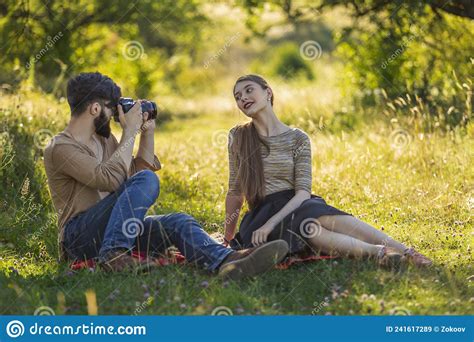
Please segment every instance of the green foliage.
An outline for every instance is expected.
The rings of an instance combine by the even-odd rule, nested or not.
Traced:
[[[311,80],[314,78],[311,68],[305,60],[301,57],[298,46],[293,43],[286,43],[279,46],[272,52],[269,62],[276,76],[280,76],[286,79],[289,79],[301,77]]]
[[[311,65],[307,61],[302,58],[297,44],[290,42],[286,42],[270,48],[265,52],[265,56],[257,58],[252,64],[252,69],[259,74],[280,77],[287,80],[314,80],[315,76]]]
[[[165,75],[167,59],[175,55],[189,54],[200,40],[200,27],[206,22],[206,18],[200,11],[200,2],[185,0],[177,1],[142,1],[135,3],[124,1],[83,1],[67,3],[51,2],[45,4],[38,0],[28,0],[24,2],[7,1],[3,8],[6,14],[0,21],[0,36],[6,44],[3,51],[0,81],[15,85],[32,74],[29,70],[34,67],[36,76],[31,82],[48,92],[54,92],[58,95],[64,95],[64,83],[67,77],[80,71],[96,69],[116,79],[127,79],[127,92],[144,98],[152,93],[158,81],[166,79]],[[137,42],[138,49],[133,54],[129,54],[128,44]]]
[[[13,244],[16,249],[24,253],[31,252],[41,254],[47,253],[56,254],[56,231],[54,215],[48,190],[45,186],[46,180],[42,159],[42,150],[50,137],[64,125],[66,112],[64,104],[58,105],[52,96],[21,90],[16,96],[2,95],[2,104],[0,108],[0,120],[2,124],[0,133],[2,145],[0,147],[0,180],[2,189],[0,219],[0,241],[6,241]],[[52,108],[51,103],[56,103]]]
[[[384,90],[390,100],[408,94],[417,94],[429,107],[427,112],[436,117],[440,115],[433,108],[447,108],[454,107],[461,115],[450,116],[449,126],[465,125],[468,117],[472,116],[472,75],[474,48],[470,37],[474,34],[474,23],[466,19],[433,13],[428,7],[418,6],[417,10],[405,6],[395,12],[389,21],[382,21],[375,27],[355,33],[351,38],[342,37],[336,54],[345,61],[345,69],[341,79],[341,85],[347,94],[359,91],[359,98],[367,104],[374,104],[373,90]]]

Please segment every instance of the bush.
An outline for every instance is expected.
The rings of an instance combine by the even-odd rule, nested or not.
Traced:
[[[444,127],[466,126],[468,118],[472,116],[472,56],[473,52],[471,34],[465,32],[474,32],[474,24],[469,20],[445,14],[435,14],[428,6],[420,5],[417,11],[411,12],[409,8],[402,8],[394,13],[393,22],[382,23],[376,27],[368,28],[340,42],[337,53],[345,62],[345,71],[342,75],[341,86],[347,96],[356,94],[356,101],[364,105],[378,105],[378,100],[373,91],[384,90],[389,103],[410,93],[414,102],[417,97],[425,106],[417,108],[425,114],[430,115]],[[411,111],[405,108],[404,113],[410,117]],[[402,114],[402,110],[397,109],[398,114]]]
[[[32,253],[37,256],[56,255],[57,251],[56,241],[57,237],[56,218],[47,188],[47,181],[43,166],[42,150],[47,142],[64,124],[64,108],[53,97],[20,90],[18,95],[1,95],[5,99],[0,108],[0,118],[2,125],[0,132],[0,181],[2,189],[0,200],[1,207],[0,216],[0,242],[5,243],[22,253]]]
[[[288,42],[268,50],[267,57],[263,59],[264,63],[260,60],[255,61],[253,67],[261,74],[276,76],[288,80],[302,78],[308,80],[313,80],[315,77],[312,69],[308,62],[303,59],[300,54],[299,46],[294,43]]]

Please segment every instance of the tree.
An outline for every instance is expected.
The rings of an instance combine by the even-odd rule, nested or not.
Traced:
[[[474,19],[474,0],[429,0],[421,2],[406,0],[371,0],[367,1],[361,0],[322,0],[318,2],[313,1],[274,0],[266,1],[244,0],[240,3],[251,13],[260,8],[263,8],[263,3],[268,3],[280,7],[285,14],[289,22],[295,22],[309,14],[317,14],[328,8],[339,6],[344,6],[352,10],[354,16],[361,17],[385,10],[392,5],[399,7],[404,6],[416,6],[420,4],[425,4],[431,7],[435,11],[443,11],[457,16]]]
[[[361,94],[362,101],[374,101],[373,92],[383,89],[391,100],[409,93],[433,105],[431,108],[456,108],[456,115],[449,114],[453,126],[460,122],[466,123],[465,117],[470,117],[472,110],[472,68],[474,49],[472,42],[474,30],[474,0],[460,0],[456,1],[444,0],[413,1],[405,0],[356,0],[344,1],[338,0],[306,1],[278,0],[260,1],[246,0],[240,3],[248,12],[248,25],[259,36],[264,36],[268,27],[256,19],[268,6],[284,14],[285,22],[293,25],[295,29],[302,23],[315,23],[322,13],[336,7],[345,7],[353,21],[334,36],[337,46],[335,54],[343,61],[344,69],[341,86],[347,95]],[[433,115],[445,115],[437,113]]]
[[[0,3],[0,12],[2,16],[0,23],[0,33],[2,50],[1,61],[4,68],[10,70],[7,76],[11,77],[11,69],[15,68],[14,76],[18,79],[25,78],[25,74],[31,66],[35,70],[39,78],[43,77],[46,85],[65,71],[72,72],[77,68],[73,61],[78,48],[84,49],[98,42],[91,41],[87,32],[90,27],[99,32],[103,27],[126,40],[137,40],[151,50],[155,49],[171,57],[177,50],[192,50],[194,44],[199,38],[199,27],[206,21],[206,17],[200,12],[200,3],[194,0],[162,1],[145,0],[131,3],[125,0],[83,1],[72,1],[68,2],[53,0],[46,1],[36,0],[7,0]],[[96,54],[101,56],[105,47],[103,44],[97,47]]]

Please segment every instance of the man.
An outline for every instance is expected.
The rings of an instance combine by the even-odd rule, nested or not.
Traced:
[[[189,262],[193,262],[210,271],[217,271],[221,276],[232,279],[256,275],[269,269],[287,254],[288,247],[285,241],[276,241],[261,247],[238,251],[227,248],[211,239],[193,217],[182,213],[144,216],[159,196],[159,178],[153,173],[161,168],[160,163],[154,153],[154,120],[147,120],[149,113],[142,113],[140,100],[125,114],[118,102],[121,95],[121,89],[108,77],[96,72],[80,74],[68,82],[67,98],[71,111],[71,119],[64,131],[55,136],[45,150],[44,157],[48,182],[54,205],[58,213],[60,250],[62,258],[73,260],[97,258],[101,267],[107,271],[140,270],[150,267],[149,261],[139,261],[130,255],[131,250],[145,251],[149,256],[155,256],[174,244]],[[117,114],[122,128],[122,136],[119,143],[111,133],[110,119]],[[140,134],[139,148],[136,157],[132,156],[136,134]]]

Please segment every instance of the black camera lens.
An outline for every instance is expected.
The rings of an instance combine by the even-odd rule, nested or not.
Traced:
[[[142,112],[148,112],[149,114],[149,119],[155,119],[157,115],[157,107],[156,103],[151,101],[146,100],[141,103]]]
[[[146,100],[141,101],[141,106],[142,112],[148,112],[149,114],[148,120],[152,120],[156,119],[158,110],[158,108],[155,102]],[[120,98],[118,104],[121,105],[125,115],[135,104],[137,102],[135,101],[131,98],[122,98],[124,97]],[[118,112],[117,115],[113,117],[115,121],[119,123]]]

